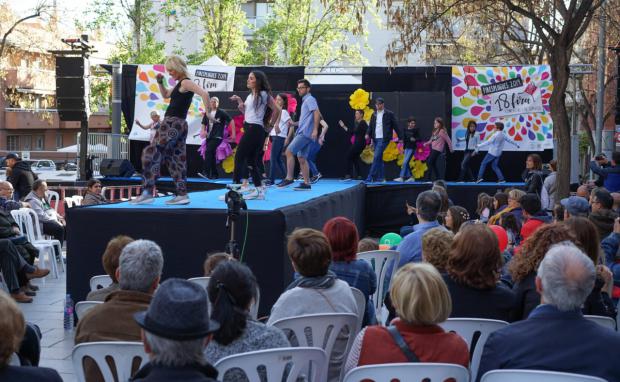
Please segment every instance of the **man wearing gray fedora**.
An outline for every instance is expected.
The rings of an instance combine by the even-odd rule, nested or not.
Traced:
[[[218,374],[216,369],[205,360],[203,352],[213,333],[219,329],[220,324],[210,319],[206,290],[193,282],[181,279],[171,278],[160,285],[147,311],[136,313],[134,319],[142,329],[142,336],[145,352],[149,355],[150,361],[136,373],[132,381],[150,382],[169,381],[198,382],[215,382]]]

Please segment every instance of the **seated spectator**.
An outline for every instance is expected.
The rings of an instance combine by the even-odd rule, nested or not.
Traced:
[[[459,232],[459,230],[463,223],[469,220],[470,218],[468,211],[464,208],[460,206],[452,206],[448,208],[445,220],[445,227],[451,231],[455,234]]]
[[[489,219],[488,224],[491,225],[498,225],[500,219],[502,215],[508,213],[512,213],[515,217],[521,226],[523,218],[521,206],[519,203],[520,198],[525,195],[524,191],[517,189],[513,189],[508,192],[508,207],[499,212],[495,214]]]
[[[493,197],[493,210],[494,214],[497,214],[504,210],[504,209],[508,207],[508,194],[503,192],[497,192]]]
[[[102,341],[141,341],[140,328],[132,318],[136,312],[144,311],[151,302],[153,294],[158,287],[163,267],[163,257],[160,247],[154,242],[147,240],[136,240],[126,245],[122,251],[116,275],[120,289],[109,294],[104,303],[91,309],[78,323],[75,336],[75,344]],[[91,381],[104,381],[96,365],[86,360],[85,367],[86,380]]]
[[[620,334],[584,318],[581,312],[581,307],[594,287],[596,272],[593,262],[573,245],[565,243],[551,247],[540,264],[535,282],[537,291],[542,295],[541,303],[529,316],[526,320],[509,325],[492,333],[485,344],[477,378],[478,381],[488,371],[499,369],[534,369],[573,373],[596,376],[609,381],[619,381],[618,354],[612,350],[620,347]],[[542,227],[537,233],[546,228]]]
[[[178,381],[197,382],[216,382],[218,371],[205,360],[203,353],[211,338],[212,334],[219,329],[220,324],[210,318],[206,290],[199,285],[186,280],[171,278],[162,283],[149,306],[147,311],[134,314],[134,319],[142,329],[142,340],[150,361],[137,372],[131,381],[142,382]]]
[[[586,300],[582,309],[583,314],[590,315],[608,316],[615,320],[617,313],[616,306],[611,298],[613,286],[613,275],[607,266],[601,264],[599,257],[601,250],[600,241],[597,230],[593,223],[586,218],[582,217],[573,217],[564,222],[574,234],[577,240],[575,244],[579,246],[592,261],[597,270],[597,275],[594,288]]]
[[[479,216],[479,220],[484,223],[488,222],[490,217],[492,216],[492,211],[494,199],[488,194],[483,192],[483,193],[478,194],[477,201],[477,207],[476,212]]]
[[[433,228],[425,233],[422,239],[422,256],[424,261],[431,264],[440,272],[445,272],[449,256],[450,249],[454,239],[454,234],[450,231],[437,228]]]
[[[24,201],[29,203],[37,215],[44,235],[49,235],[63,243],[65,235],[65,226],[66,224],[64,218],[58,214],[56,212],[50,205],[46,195],[48,190],[47,183],[42,180],[36,180],[32,187],[32,191],[26,196]],[[60,256],[57,252],[57,257]]]
[[[363,238],[358,242],[358,246],[357,253],[372,251],[379,250],[379,245],[377,241],[377,240],[370,238]]]
[[[565,207],[561,204],[556,204],[553,208],[552,212],[553,218],[553,222],[560,222],[564,221],[565,211]]]
[[[293,267],[300,276],[290,284],[274,304],[268,322],[268,326],[281,319],[309,314],[330,313],[348,313],[357,314],[357,306],[349,285],[345,282],[337,278],[335,274],[329,271],[329,267],[332,257],[330,245],[324,234],[318,230],[304,228],[295,230],[288,238],[287,251],[292,263]],[[337,338],[329,365],[329,381],[338,380],[344,361],[343,356],[346,349],[346,338]]]
[[[616,192],[620,191],[620,152],[614,151],[612,154],[612,160],[610,161],[604,157],[594,157],[590,163],[590,169],[602,178],[603,178],[603,186],[611,192]]]
[[[522,240],[525,240],[542,225],[545,224],[551,223],[551,216],[541,209],[541,203],[540,198],[535,194],[529,193],[523,196],[522,196],[519,202],[521,206],[523,214],[523,224],[520,233]]]
[[[508,237],[508,244],[509,248],[513,248],[518,246],[521,242],[521,227],[518,222],[515,216],[511,212],[506,214],[502,214],[500,220],[500,226],[504,228]]]
[[[88,301],[105,301],[109,294],[120,289],[116,276],[116,272],[119,266],[119,259],[124,247],[135,240],[125,235],[121,235],[113,238],[109,241],[102,256],[102,264],[105,272],[112,280],[112,284],[106,287],[89,292],[86,299]]]
[[[13,186],[10,182],[6,181],[0,181],[0,210],[3,210],[4,212],[8,212],[24,207],[30,208],[29,203],[22,202],[13,200],[14,190]]]
[[[514,295],[512,291],[502,283],[499,283],[502,261],[497,236],[486,224],[467,224],[455,237],[449,257],[444,278],[449,290],[453,304],[450,317],[481,318],[494,319],[508,321],[515,302]]]
[[[205,277],[210,277],[212,272],[220,263],[228,261],[235,260],[232,256],[227,253],[223,252],[218,252],[214,253],[208,254],[206,259],[203,264],[204,274]]]
[[[3,278],[9,291],[11,297],[16,301],[22,303],[30,303],[34,300],[32,298],[36,293],[28,287],[30,280],[36,278],[43,278],[49,274],[49,269],[38,268],[27,263],[11,240],[7,239],[0,239],[0,270],[3,274]]]
[[[526,319],[530,313],[540,302],[540,296],[536,289],[535,283],[536,275],[536,270],[547,252],[551,246],[565,241],[576,242],[576,237],[566,225],[556,223],[542,226],[526,240],[522,243],[521,250],[513,256],[512,260],[508,265],[508,269],[514,283],[513,290],[515,292],[517,304],[512,315],[512,321],[516,321]]]
[[[366,308],[363,321],[361,326],[376,324],[376,313],[372,302],[369,298],[375,293],[377,286],[377,280],[375,272],[367,261],[363,260],[357,259],[358,237],[358,233],[356,225],[351,221],[344,217],[335,217],[326,222],[323,228],[323,232],[327,238],[331,248],[332,256],[332,261],[329,267],[330,271],[336,274],[339,279],[347,282],[349,286],[357,288],[364,294],[366,302]]]
[[[591,186],[587,184],[582,184],[584,185],[581,185],[577,188],[576,195],[577,196],[584,198],[587,200],[590,198]]]
[[[587,199],[580,196],[571,196],[568,198],[561,199],[560,204],[564,209],[564,213],[563,220],[567,220],[571,217],[588,217],[590,210],[590,206]]]
[[[21,381],[62,382],[60,375],[55,370],[47,368],[14,366],[9,364],[12,357],[19,349],[25,334],[26,327],[23,315],[20,309],[15,303],[5,292],[0,290],[0,325],[0,358],[0,381]]]
[[[613,230],[614,221],[619,215],[612,210],[613,204],[613,198],[607,189],[599,187],[592,190],[590,200],[591,211],[588,217],[595,225],[599,233],[599,236],[603,238],[608,236]]]
[[[611,193],[613,200],[613,208],[612,206],[613,211],[619,214],[620,214],[620,192],[613,192]]]
[[[362,330],[356,337],[346,363],[345,372],[357,366],[392,363],[411,362],[444,363],[457,364],[467,368],[469,364],[469,354],[467,344],[459,335],[445,331],[438,325],[447,319],[451,310],[451,299],[445,284],[437,270],[431,264],[408,264],[398,270],[392,282],[390,293],[398,317],[388,327],[380,326],[370,326]],[[415,358],[407,356],[396,342],[396,338],[404,342]]]
[[[102,193],[102,184],[100,180],[94,179],[90,179],[87,183],[87,189],[81,204],[82,206],[104,204],[109,202],[107,200]]]
[[[228,356],[246,352],[285,347],[289,347],[290,343],[280,329],[252,320],[249,316],[250,307],[256,301],[257,283],[252,271],[244,264],[234,261],[223,261],[213,270],[207,290],[212,309],[211,318],[221,324],[219,329],[213,333],[213,337],[205,349],[205,356],[208,363],[214,364],[222,358]],[[242,375],[235,378],[224,378],[224,380],[237,381],[244,380]]]
[[[435,192],[440,196],[441,202],[441,206],[438,215],[437,219],[440,224],[445,224],[445,218],[448,208],[451,206],[449,197],[445,188],[439,185],[433,185],[431,190]]]

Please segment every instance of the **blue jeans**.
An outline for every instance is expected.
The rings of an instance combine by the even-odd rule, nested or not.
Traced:
[[[491,163],[491,166],[496,175],[497,175],[498,181],[504,181],[504,177],[498,165],[501,156],[496,157],[488,153],[487,153],[484,158],[481,164],[478,174],[478,179],[483,179],[484,173],[488,164]]]
[[[380,180],[384,180],[384,172],[383,153],[389,142],[389,140],[379,139],[374,139],[374,155],[372,164],[366,181]]]
[[[400,172],[400,177],[404,179],[406,178],[410,178],[412,175],[409,163],[414,153],[414,149],[405,149],[404,157],[404,161]]]
[[[272,136],[272,144],[270,160],[270,170],[269,177],[272,182],[276,180],[276,176],[281,176],[283,179],[286,175],[286,168],[283,161],[282,157],[282,153],[284,145],[285,138],[277,136]]]
[[[322,147],[318,142],[314,141],[313,141],[311,145],[307,159],[308,163],[310,176],[314,176],[318,174],[319,173],[318,169],[316,165],[316,160],[318,153]]]

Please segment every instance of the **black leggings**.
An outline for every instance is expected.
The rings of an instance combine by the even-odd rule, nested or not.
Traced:
[[[206,143],[205,159],[204,161],[203,174],[209,178],[217,178],[218,176],[216,161],[216,151],[218,147],[222,141],[218,139],[208,139]]]
[[[355,144],[351,146],[348,152],[347,157],[347,166],[346,175],[353,176],[353,169],[355,169],[355,176],[362,176],[361,172],[362,166],[362,162],[360,156],[365,147],[365,143],[361,144]]]
[[[432,149],[430,155],[427,160],[427,164],[429,172],[428,177],[429,175],[429,180],[433,181],[438,179],[442,179],[445,169],[440,169],[438,165],[437,161],[442,153],[439,151]]]
[[[242,178],[247,172],[248,169],[252,175],[254,186],[261,186],[261,173],[257,161],[260,151],[262,151],[263,144],[266,136],[266,132],[261,125],[244,123],[244,134],[239,143],[235,156],[235,165],[233,177],[233,183],[240,183]]]

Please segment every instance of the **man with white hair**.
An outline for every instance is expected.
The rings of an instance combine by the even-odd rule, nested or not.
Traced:
[[[141,332],[140,328],[133,319],[134,314],[148,308],[154,292],[158,287],[163,267],[163,256],[160,247],[154,242],[147,240],[137,240],[124,247],[119,260],[119,267],[116,271],[116,277],[119,282],[120,289],[109,294],[104,303],[93,308],[79,321],[76,331],[75,344],[100,341],[141,341]],[[88,381],[104,381],[95,365],[86,363],[85,368],[86,376]]]
[[[584,318],[581,312],[581,307],[594,287],[596,272],[593,262],[578,248],[571,243],[566,242],[554,246],[547,252],[538,269],[536,280],[536,288],[541,296],[541,305],[532,311],[526,320],[514,323],[491,334],[484,347],[477,380],[481,378],[487,371],[498,369],[532,369],[575,373],[600,377],[610,381],[620,381],[620,354],[616,351],[620,346],[620,334]]]

